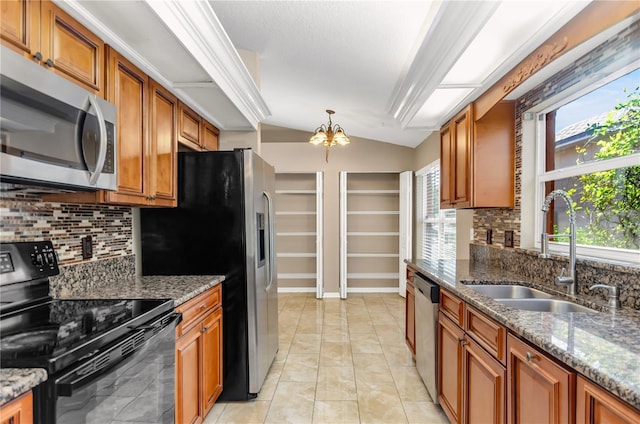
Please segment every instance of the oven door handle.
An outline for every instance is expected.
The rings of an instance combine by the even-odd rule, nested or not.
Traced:
[[[158,325],[142,326],[108,349],[92,356],[90,360],[73,369],[62,376],[55,381],[56,391],[58,396],[71,397],[75,391],[106,371],[112,368],[125,360],[145,346],[152,338],[160,335],[162,331],[170,330],[174,330],[171,332],[175,337],[175,327],[178,321],[182,319],[182,314],[173,312],[169,314],[169,320],[164,321],[165,317],[160,318],[157,322],[162,322],[162,329],[156,332],[154,330]]]

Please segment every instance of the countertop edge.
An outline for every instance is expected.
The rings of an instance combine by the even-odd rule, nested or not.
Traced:
[[[41,383],[47,380],[48,376],[46,369],[36,368],[26,368],[22,369],[12,368],[2,368],[0,371],[0,406],[4,405],[32,389]]]

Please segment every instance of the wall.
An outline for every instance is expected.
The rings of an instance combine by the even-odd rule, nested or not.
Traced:
[[[3,190],[0,194],[0,239],[5,242],[51,240],[58,255],[61,266],[133,255],[132,224],[132,208],[123,207],[65,204],[48,202],[42,199],[41,188],[3,184]],[[80,239],[87,235],[92,235],[94,257],[89,260],[82,260]]]
[[[297,142],[263,142],[261,156],[275,167],[276,172],[311,172],[322,171],[324,175],[324,282],[325,293],[338,293],[339,284],[339,171],[360,172],[399,172],[414,169],[414,149],[385,143],[351,137],[351,145],[331,147],[329,162],[325,162],[325,147],[310,145],[305,138]],[[306,134],[307,138],[312,134]]]
[[[504,230],[514,230],[514,247],[533,247],[534,237],[532,228],[535,216],[531,216],[531,210],[536,209],[531,200],[534,175],[530,172],[523,172],[523,161],[526,161],[524,170],[533,170],[532,164],[535,160],[535,150],[530,144],[535,142],[535,138],[522,128],[536,128],[530,121],[522,121],[523,112],[534,110],[554,101],[554,97],[559,93],[571,89],[575,91],[587,83],[592,83],[606,75],[607,68],[614,64],[619,68],[625,63],[630,63],[637,59],[640,49],[640,20],[632,24],[578,60],[528,92],[516,100],[515,151],[515,172],[516,176],[515,205],[514,209],[480,209],[475,211],[473,221],[475,232],[474,243],[485,245],[486,230],[492,228],[496,247],[503,247]],[[524,242],[521,234],[525,233]]]

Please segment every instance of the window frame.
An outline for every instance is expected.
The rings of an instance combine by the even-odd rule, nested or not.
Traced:
[[[445,252],[448,250],[444,248],[445,238],[441,236],[445,233],[444,228],[445,224],[452,224],[457,232],[456,223],[456,217],[454,212],[453,217],[445,217],[446,212],[451,210],[440,208],[440,184],[438,183],[436,193],[432,193],[435,197],[438,208],[438,213],[437,217],[427,217],[425,209],[427,187],[425,183],[427,174],[434,172],[438,172],[438,181],[440,181],[440,159],[437,159],[414,173],[419,180],[417,186],[420,190],[418,194],[418,211],[417,215],[418,219],[417,223],[419,228],[418,253],[420,259],[428,260],[451,259],[456,259],[456,243],[454,243],[451,256],[436,258],[430,258],[426,256],[425,242],[424,243],[427,224],[439,226],[438,236],[439,252]]]
[[[594,161],[550,171],[545,171],[546,161],[546,122],[545,115],[581,97],[638,68],[639,63],[637,62],[621,68],[594,83],[590,84],[578,91],[571,93],[569,89],[554,96],[554,102],[534,112],[536,117],[535,138],[536,149],[535,168],[535,234],[542,235],[542,216],[540,208],[545,198],[545,183],[591,173],[640,165],[640,153],[598,161]],[[640,263],[640,256],[638,252],[633,250],[608,247],[576,244],[576,255],[633,263]],[[551,253],[569,254],[569,242],[558,242],[549,240],[549,249]],[[541,249],[540,236],[534,238],[536,248]]]

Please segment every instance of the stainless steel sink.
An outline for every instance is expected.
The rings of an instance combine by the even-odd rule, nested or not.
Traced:
[[[560,313],[565,312],[597,312],[592,309],[567,301],[555,299],[550,299],[530,298],[528,299],[496,299],[496,301],[504,305],[517,309],[542,312]]]
[[[523,299],[536,298],[545,299],[550,298],[553,296],[539,290],[528,287],[516,285],[467,285],[467,287],[471,288],[478,292],[494,299]]]

